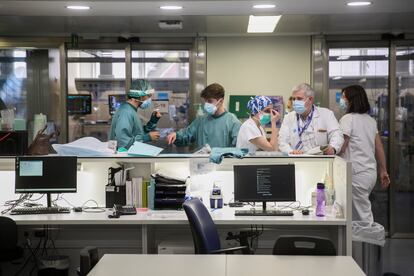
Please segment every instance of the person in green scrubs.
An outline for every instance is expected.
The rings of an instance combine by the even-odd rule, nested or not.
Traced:
[[[197,148],[201,148],[207,144],[211,147],[235,147],[238,134],[241,124],[235,115],[227,111],[224,107],[224,96],[225,92],[223,87],[220,84],[214,83],[205,88],[202,92],[201,96],[204,102],[204,110],[206,114],[197,118],[186,128],[182,129],[177,132],[170,133],[167,137],[168,144],[174,144],[177,146],[186,146],[195,143]]]
[[[153,112],[149,121],[144,127],[137,113],[138,108],[145,109],[149,108],[152,104],[151,99],[154,90],[147,80],[136,80],[132,82],[131,88],[127,94],[127,101],[121,105],[114,115],[112,119],[109,135],[109,140],[116,140],[118,149],[122,148],[129,149],[135,141],[144,142],[157,141],[160,135],[158,131],[155,131],[156,126],[161,116],[160,112]]]

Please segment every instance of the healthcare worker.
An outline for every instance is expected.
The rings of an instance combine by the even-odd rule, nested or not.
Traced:
[[[202,92],[201,96],[204,102],[204,110],[206,114],[196,118],[188,127],[177,132],[170,133],[167,137],[168,145],[173,143],[177,146],[186,146],[195,143],[197,148],[201,148],[207,144],[211,147],[235,147],[237,137],[241,124],[235,115],[227,111],[224,107],[224,100],[225,90],[220,84],[214,83],[205,88]]]
[[[161,116],[159,112],[153,112],[148,123],[144,127],[137,113],[138,108],[145,109],[149,108],[151,105],[151,96],[154,91],[151,85],[145,80],[136,80],[132,83],[131,88],[127,94],[127,101],[121,105],[114,115],[112,119],[109,136],[109,140],[116,140],[118,149],[123,148],[128,149],[135,141],[144,142],[157,141],[160,135],[159,132],[154,130]]]
[[[340,152],[343,141],[343,136],[340,130],[338,122],[331,110],[324,108],[314,106],[314,99],[315,93],[310,85],[303,83],[293,88],[292,92],[293,106],[293,111],[287,114],[284,119],[279,134],[279,147],[280,151],[291,154],[306,154],[309,150],[326,146],[323,153],[327,155],[333,155]]]
[[[273,110],[273,105],[271,100],[265,96],[257,96],[248,102],[247,107],[251,113],[250,118],[241,125],[237,139],[237,148],[247,148],[251,154],[258,150],[269,151],[278,151],[278,130],[275,125],[280,118],[280,115],[277,111]],[[267,140],[265,131],[262,127],[270,123],[271,123],[271,132],[270,141]]]
[[[390,181],[386,167],[386,161],[383,146],[377,128],[377,124],[375,120],[369,116],[370,107],[366,93],[363,87],[356,85],[346,87],[342,91],[342,97],[340,100],[340,108],[347,113],[340,119],[340,124],[344,137],[344,142],[340,154],[346,159],[352,162],[352,179],[353,207],[352,218],[356,221],[360,221],[373,222],[373,216],[369,196],[376,183],[377,177],[377,161],[379,170],[381,184],[383,188],[388,188]]]

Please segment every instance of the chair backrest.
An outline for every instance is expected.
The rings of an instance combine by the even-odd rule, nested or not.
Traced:
[[[10,218],[6,217],[0,216],[0,249],[1,253],[7,253],[8,250],[15,249],[17,245],[17,226],[14,220]]]
[[[80,276],[86,276],[90,271],[96,265],[99,260],[98,249],[95,247],[90,246],[83,248],[80,252]]]
[[[273,255],[308,255],[331,256],[336,256],[336,250],[331,240],[325,238],[304,236],[280,236],[275,243],[273,250]]]
[[[189,221],[190,226],[192,233],[194,244],[195,250],[195,254],[210,254],[212,250],[217,250],[221,249],[220,240],[217,228],[214,223],[207,208],[204,205],[199,199],[192,199],[183,203],[183,207]]]

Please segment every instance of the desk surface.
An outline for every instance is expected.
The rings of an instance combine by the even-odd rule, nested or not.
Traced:
[[[310,276],[314,275],[317,276],[361,276],[365,275],[353,259],[349,256],[282,256],[260,255],[253,255],[249,256],[243,255],[235,255],[233,256],[227,256],[227,276],[249,276],[253,275],[268,276],[280,275],[299,276],[305,275]]]
[[[101,224],[110,225],[134,225],[187,224],[188,222],[184,211],[159,211],[149,210],[147,211],[139,211],[136,215],[122,216],[118,219],[109,219],[108,216],[112,212],[90,213],[84,212],[80,213],[72,212],[69,214],[53,214],[31,215],[15,215],[13,216],[6,214],[20,225],[42,225],[46,224],[51,225],[97,225]],[[346,221],[344,218],[324,217],[317,217],[313,214],[305,216],[295,210],[294,216],[289,217],[283,216],[271,216],[267,217],[247,216],[234,216],[235,208],[224,207],[226,208],[213,210],[210,213],[213,219],[217,225],[248,225],[252,224],[275,225],[346,225]]]
[[[163,276],[167,275],[172,276],[192,275],[207,276],[245,276],[258,275],[265,276],[269,275],[312,276],[329,276],[333,275],[342,276],[364,276],[364,274],[352,258],[347,256],[334,256],[330,257],[320,256],[279,256],[257,255],[165,255],[118,254],[118,255],[108,254],[104,256],[87,276],[101,276],[112,275],[123,276],[140,275]]]
[[[117,255],[113,254],[105,254],[98,263],[88,275],[89,276],[131,276],[135,275],[156,276],[181,276],[186,275],[209,276],[225,276],[226,270],[226,259],[224,255],[153,255],[121,254]]]

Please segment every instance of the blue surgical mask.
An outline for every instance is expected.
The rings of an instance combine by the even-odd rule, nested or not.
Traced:
[[[300,115],[303,114],[306,110],[305,104],[306,100],[305,101],[303,100],[295,100],[293,103],[293,107],[294,111]]]
[[[143,101],[141,105],[140,106],[141,109],[146,109],[150,107],[152,103],[152,102],[151,98],[146,99],[148,100]]]
[[[339,106],[341,110],[346,111],[348,108],[348,103],[343,99],[345,98],[340,98]]]
[[[206,102],[204,105],[204,109],[206,113],[210,115],[214,115],[215,114],[217,110],[217,106],[213,104]]]
[[[269,113],[265,113],[263,115],[262,113],[259,117],[261,126],[262,125],[266,125],[271,121],[271,117]]]

